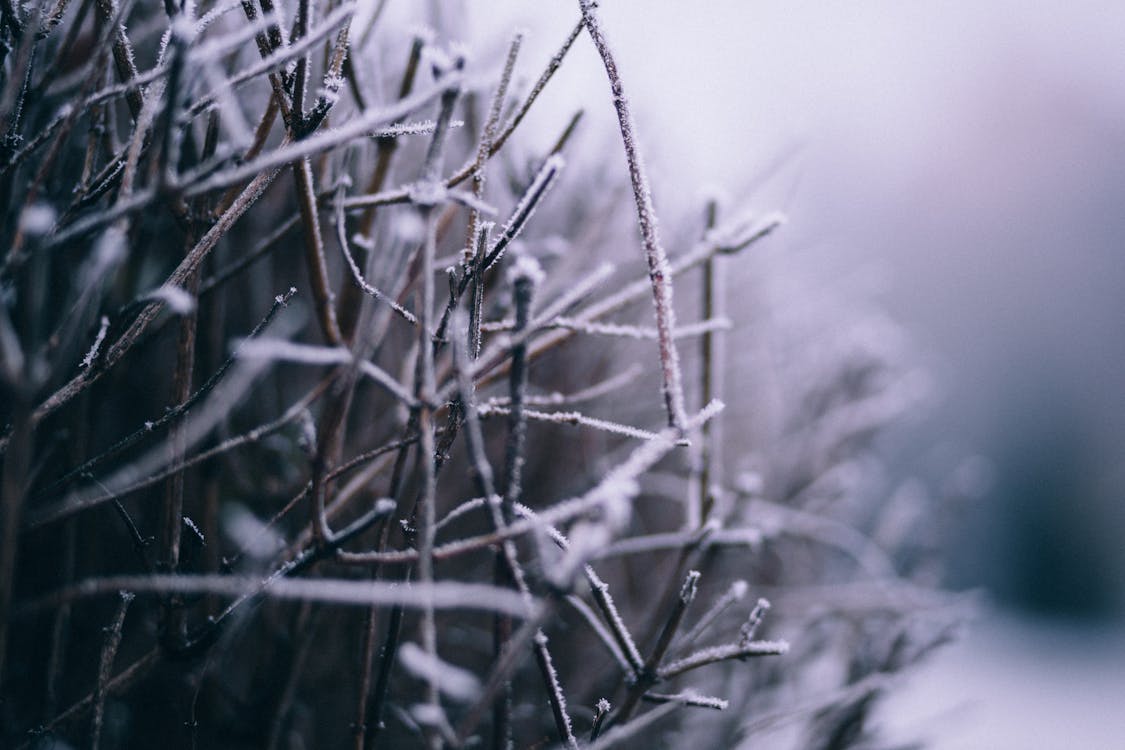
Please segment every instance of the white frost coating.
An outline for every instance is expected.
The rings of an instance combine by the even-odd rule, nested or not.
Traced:
[[[395,123],[372,132],[370,137],[379,138],[390,138],[415,135],[430,135],[436,127],[436,122],[431,119],[418,121]],[[464,120],[453,120],[448,125],[449,129],[464,127]]]
[[[329,75],[323,80],[322,85],[317,88],[316,94],[318,98],[324,100],[325,103],[334,106],[339,100],[339,93],[344,84],[344,79],[339,76],[333,76]]]
[[[669,425],[683,431],[686,418],[682,378],[678,354],[673,337],[675,318],[672,295],[672,275],[665,251],[660,241],[654,206],[642,156],[636,141],[636,126],[625,95],[612,50],[601,29],[596,13],[597,3],[592,0],[579,0],[585,26],[603,62],[610,84],[632,185],[641,235],[652,288],[658,337],[662,379],[662,390],[668,417]]]
[[[301,344],[281,339],[270,338],[236,340],[233,348],[237,356],[242,359],[258,359],[286,361],[313,365],[348,364],[353,362],[353,354],[349,349],[342,347],[324,347]],[[369,377],[406,404],[413,405],[414,400],[410,393],[387,372],[372,362],[360,359],[356,364],[360,372]]]
[[[576,746],[573,736],[573,729],[566,702],[565,695],[562,689],[555,666],[547,648],[548,639],[540,629],[533,637],[537,648],[542,658],[543,666],[550,684],[549,688],[552,696],[557,702],[557,709],[563,721],[567,743],[566,744],[572,747]]]
[[[658,340],[660,334],[656,329],[638,326],[586,321],[572,317],[559,316],[551,323],[551,327],[565,328],[584,334],[613,336],[643,340]],[[702,335],[709,332],[731,330],[732,324],[727,317],[716,317],[679,327],[673,333],[673,338],[676,339]]]
[[[642,440],[652,440],[657,438],[659,434],[650,431],[623,424],[588,416],[576,411],[555,411],[549,412],[528,409],[523,412],[526,419],[561,424],[566,424],[590,427],[608,432]],[[480,406],[478,412],[480,416],[485,417],[496,415],[509,415],[510,411],[509,407],[490,403]]]
[[[205,538],[201,530],[191,518],[187,516],[183,516],[182,519],[183,524],[189,528],[197,537],[201,544],[206,545]]]
[[[36,203],[22,210],[20,217],[20,228],[29,235],[41,236],[50,232],[54,225],[57,218],[57,213],[53,207],[45,203]]]
[[[103,315],[100,320],[99,329],[93,344],[90,349],[81,361],[80,366],[83,370],[90,367],[97,356],[99,350],[105,338],[109,325],[109,321],[108,317]]]
[[[172,38],[178,42],[186,46],[195,40],[198,32],[198,27],[196,22],[192,20],[189,14],[184,13],[176,16],[173,21],[170,29]]]
[[[409,27],[406,31],[407,35],[412,38],[420,40],[426,47],[432,46],[438,35],[437,31],[433,27],[422,24],[416,24]]]
[[[399,121],[408,114],[441,95],[447,89],[458,84],[463,79],[459,71],[445,76],[433,86],[380,109],[370,109],[356,114],[335,128],[320,131],[308,137],[277,148],[264,155],[205,178],[197,171],[183,178],[184,194],[188,197],[238,183],[245,179],[259,178],[263,172],[288,165],[330,149],[392,122]]]
[[[299,447],[309,455],[315,455],[318,443],[316,424],[311,413],[308,409],[303,409],[298,420],[300,431],[298,441]]]
[[[500,235],[489,251],[490,260],[489,265],[496,262],[510,243],[516,239],[556,180],[557,175],[565,165],[565,161],[560,154],[554,154],[546,160],[527,189],[521,197]]]
[[[414,721],[418,727],[429,727],[436,728],[440,733],[448,735],[453,732],[443,709],[439,705],[429,704],[415,704],[410,707],[406,718]]]
[[[396,240],[405,244],[415,244],[422,241],[425,230],[425,224],[415,211],[404,211],[396,214],[391,226],[392,233]]]
[[[726,222],[707,233],[704,241],[723,250],[732,250],[741,248],[786,224],[788,220],[786,215],[780,212],[774,211],[760,217],[746,216],[740,216]]]
[[[95,245],[93,255],[95,267],[100,270],[107,268],[119,262],[125,257],[127,250],[126,236],[123,230],[117,225],[112,225],[100,235]]]
[[[612,541],[612,535],[606,525],[600,522],[578,521],[569,530],[569,546],[558,564],[550,570],[548,574],[554,585],[565,588],[571,585],[574,576],[596,552]]]
[[[672,694],[649,693],[645,696],[647,700],[662,703],[670,703],[718,710],[722,711],[729,707],[729,701],[717,697],[703,695],[692,689],[688,689],[680,693]]]
[[[146,295],[145,299],[161,301],[166,304],[173,313],[180,315],[190,314],[195,308],[195,299],[188,291],[173,285],[164,285]]]
[[[764,598],[759,598],[749,617],[740,630],[740,644],[743,646],[749,646],[752,642],[755,634],[759,627],[765,615],[771,607],[770,602]]]
[[[419,679],[436,684],[441,692],[456,701],[467,703],[475,699],[479,694],[481,686],[479,680],[469,671],[448,663],[433,655],[427,653],[417,645],[411,642],[401,644],[398,655],[399,661],[405,669]]]
[[[529,280],[535,288],[542,284],[545,278],[545,273],[537,260],[529,255],[523,252],[515,254],[515,260],[509,269],[507,276],[509,284],[514,284],[518,281],[524,279]]]
[[[449,53],[454,61],[460,60],[466,63],[471,59],[471,50],[468,44],[461,40],[451,40],[449,47]]]
[[[629,522],[632,512],[632,502],[640,493],[639,483],[633,478],[621,478],[602,486],[603,509],[606,524],[615,532],[619,532],[624,529]]]
[[[501,613],[520,618],[527,617],[527,601],[514,591],[490,585],[444,581],[427,584],[416,582],[406,586],[379,581],[323,578],[314,579],[275,577],[265,580],[255,575],[155,575],[111,576],[86,579],[64,587],[26,605],[29,611],[37,611],[57,601],[102,595],[124,589],[137,593],[210,593],[230,597],[260,594],[269,598],[330,603],[353,606],[398,605],[412,609],[453,609]]]
[[[343,224],[338,223],[339,241],[341,250],[354,280],[365,293],[383,302],[412,324],[417,324],[417,319],[413,314],[398,304],[394,298],[385,294],[366,279],[359,268],[349,247],[343,231]],[[373,241],[357,233],[353,239],[353,243],[360,245],[370,252],[374,247]],[[339,222],[343,222],[342,210],[338,208],[341,213],[338,217]],[[417,219],[416,212],[409,213]],[[356,239],[363,240],[360,243],[356,243]]]
[[[566,164],[565,160],[561,154],[554,154],[546,160],[513,212],[512,218],[504,230],[504,234],[512,233],[513,238],[528,221],[543,197],[553,184],[556,177]]]
[[[707,611],[690,631],[675,640],[670,650],[675,652],[696,642],[725,611],[733,604],[743,599],[749,588],[746,581],[740,579],[733,582],[726,591]]]
[[[454,65],[454,60],[456,57],[452,49],[447,52],[429,42],[428,41],[422,51],[421,60],[422,64],[427,64],[439,75],[444,72],[450,70]]]
[[[223,507],[220,517],[220,527],[224,533],[235,545],[240,550],[251,559],[260,561],[269,559],[285,546],[285,540],[279,533],[260,520],[250,511],[240,504],[230,504]]]

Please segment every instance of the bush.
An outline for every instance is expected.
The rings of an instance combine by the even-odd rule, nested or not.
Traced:
[[[840,748],[871,742],[870,711],[890,677],[946,638],[951,619],[919,616],[947,602],[909,579],[933,566],[928,537],[861,491],[878,430],[917,403],[904,367],[856,329],[832,326],[832,346],[777,352],[783,408],[758,436],[722,418],[724,291],[730,257],[770,236],[781,219],[733,217],[712,201],[689,249],[665,254],[625,92],[592,2],[583,0],[579,22],[526,94],[511,91],[522,39],[514,37],[499,77],[474,85],[462,52],[405,29],[391,30],[373,81],[365,43],[384,6],[300,2],[289,16],[267,1],[176,5],[62,1],[41,12],[4,3],[1,182],[7,250],[0,273],[4,406],[0,656],[4,746],[283,747],[629,745],[732,746],[783,726],[802,747]],[[565,164],[582,113],[561,126],[550,153],[520,151],[521,123],[583,32],[602,58],[620,125],[626,170],[569,176]],[[756,461],[756,471],[728,471],[735,451]],[[735,396],[752,409],[762,394],[743,382]],[[611,198],[628,173],[631,201]]]

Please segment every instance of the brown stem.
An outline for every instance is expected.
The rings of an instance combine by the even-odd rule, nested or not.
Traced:
[[[672,280],[667,257],[657,231],[657,222],[650,189],[635,132],[636,128],[612,51],[601,29],[595,12],[596,4],[591,0],[579,0],[586,28],[602,59],[611,87],[635,200],[639,225],[652,289],[657,327],[664,398],[669,425],[682,430],[685,419],[684,396],[678,354],[672,334],[675,324],[675,314],[672,299]]]

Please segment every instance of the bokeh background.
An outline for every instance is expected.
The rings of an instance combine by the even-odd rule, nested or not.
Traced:
[[[1125,605],[1125,311],[1125,214],[1120,206],[1125,195],[1125,4],[1092,0],[1021,2],[808,2],[604,0],[601,10],[625,76],[652,173],[657,207],[717,193],[762,211],[780,209],[791,218],[784,232],[732,281],[755,314],[771,314],[762,300],[801,297],[804,305],[867,310],[903,332],[909,356],[928,374],[929,408],[883,440],[888,462],[906,483],[957,483],[965,500],[945,530],[946,587],[983,591],[982,606],[964,636],[898,689],[884,712],[898,737],[927,739],[935,748],[1111,748],[1125,735],[1125,719],[1113,703],[1125,690],[1125,639],[1119,633]],[[475,51],[502,50],[513,25],[527,27],[526,59],[546,59],[578,15],[575,2],[464,1],[431,3],[444,28],[461,26]],[[590,42],[583,37],[552,85],[553,96],[532,114],[548,127],[526,129],[550,138],[575,108],[587,109],[576,159],[615,151],[598,147],[617,138],[610,101],[589,94],[606,86]],[[730,380],[751,376],[756,330],[753,314],[733,331]]]

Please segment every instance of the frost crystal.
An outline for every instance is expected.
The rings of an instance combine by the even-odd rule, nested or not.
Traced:
[[[185,526],[195,533],[201,544],[205,545],[205,538],[202,532],[195,522],[189,516],[183,516],[182,520]]]

